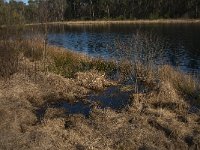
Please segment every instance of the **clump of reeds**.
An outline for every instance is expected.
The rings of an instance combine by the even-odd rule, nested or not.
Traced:
[[[162,65],[166,62],[158,62],[162,64],[160,66],[156,65],[156,61],[160,61],[158,57],[162,57],[162,53],[165,46],[160,46],[158,39],[155,35],[151,35],[144,33],[138,32],[134,35],[132,40],[128,42],[128,46],[123,43],[118,41],[117,44],[118,51],[117,52],[120,58],[124,58],[125,61],[122,60],[120,70],[122,75],[128,77],[128,79],[133,81],[136,95],[134,96],[135,102],[139,101],[140,95],[139,94],[143,91],[144,94],[149,92],[154,94],[152,95],[147,94],[147,97],[141,98],[146,102],[151,96],[151,100],[160,105],[171,107],[170,104],[175,105],[182,109],[182,107],[187,108],[186,105],[187,105],[183,100],[187,101],[190,105],[199,105],[199,97],[200,93],[199,80],[191,75],[186,74],[175,68],[171,66],[167,65]]]
[[[134,84],[135,89],[135,93],[139,94],[139,88],[142,84],[149,88],[149,87],[153,88],[157,85],[156,80],[156,74],[155,70],[153,70],[156,55],[161,51],[162,51],[162,47],[159,46],[157,37],[152,35],[152,34],[143,33],[139,31],[135,33],[130,41],[123,42],[119,41],[116,41],[116,54],[120,59],[119,67],[121,76],[126,79],[126,78]],[[139,96],[137,96],[138,100]]]

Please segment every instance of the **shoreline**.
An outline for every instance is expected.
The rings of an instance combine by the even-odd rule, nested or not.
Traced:
[[[14,51],[22,47],[27,48],[15,57],[4,59],[5,64],[0,72],[7,73],[7,79],[0,78],[0,111],[1,117],[0,126],[1,130],[0,132],[1,140],[0,149],[28,149],[33,150],[36,146],[40,149],[88,149],[92,148],[101,149],[140,149],[144,147],[143,143],[146,143],[148,149],[171,149],[181,149],[185,150],[199,147],[200,119],[199,115],[200,111],[198,107],[194,107],[200,99],[199,84],[189,76],[182,73],[169,66],[161,66],[157,71],[152,68],[147,68],[141,64],[137,64],[135,67],[130,64],[122,64],[120,72],[124,77],[133,71],[135,71],[134,77],[140,82],[128,85],[121,85],[120,82],[108,79],[106,75],[106,70],[115,71],[115,65],[104,62],[89,60],[83,56],[77,53],[71,52],[55,46],[47,46],[47,61],[43,60],[43,44],[40,38],[34,40],[21,42],[16,41],[15,43],[8,41],[4,46],[11,45]],[[121,86],[115,91],[109,91],[105,93],[109,100],[115,98],[116,94],[131,93],[127,96],[130,104],[121,110],[116,110],[109,107],[105,108],[100,108],[104,105],[99,101],[107,88],[120,85]],[[103,91],[99,96],[95,96],[92,102],[84,97]],[[142,87],[149,91],[133,91],[141,85],[137,84],[141,83]],[[80,109],[85,111],[72,112],[77,108],[72,107],[78,105],[81,103]],[[15,67],[15,63],[20,66],[16,71]],[[7,72],[8,68],[14,73]],[[90,110],[88,115],[88,106]]]
[[[20,24],[26,26],[31,26],[46,25],[44,24],[51,25],[65,25],[74,26],[91,25],[108,25],[125,24],[129,24],[136,25],[141,24],[145,25],[152,24],[200,24],[200,19],[158,19],[154,20],[144,19],[140,19],[138,20],[88,20],[90,21],[83,20],[79,20],[61,21],[56,22],[38,23],[32,23]],[[4,28],[7,26],[5,25],[0,25],[0,28]],[[11,26],[21,26],[19,25],[8,25]]]
[[[67,21],[51,22],[46,23],[49,25],[100,25],[117,24],[200,24],[200,19],[164,19],[150,20],[146,20],[140,19],[142,20],[103,20],[87,21],[78,21],[80,20],[74,21]],[[26,24],[26,26],[30,26],[46,24],[44,23],[32,23],[30,24]]]

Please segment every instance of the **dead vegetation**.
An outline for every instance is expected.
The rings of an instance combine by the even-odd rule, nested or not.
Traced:
[[[137,93],[133,95],[133,103],[129,110],[136,113],[140,112],[139,113],[141,117],[145,117],[148,125],[152,128],[157,130],[157,132],[160,132],[165,135],[159,137],[158,141],[161,139],[165,141],[164,143],[170,147],[164,147],[167,149],[199,149],[199,125],[197,122],[197,118],[199,118],[199,114],[200,112],[198,108],[199,99],[196,99],[196,94],[199,95],[199,82],[194,80],[190,75],[186,75],[176,70],[169,66],[164,66],[158,69],[160,70],[154,72],[154,75],[149,72],[151,75],[146,81],[142,77],[142,82],[148,81],[145,85],[151,87],[149,92],[143,94]],[[164,138],[168,138],[172,144],[167,144]],[[195,111],[190,111],[195,108]],[[156,84],[154,84],[156,80]]]
[[[91,91],[100,90],[115,84],[106,78],[108,71],[117,69],[113,62],[104,62],[100,60],[94,60],[86,56],[70,52],[66,52],[62,49],[48,46],[48,55],[44,61],[42,51],[43,47],[42,43],[31,41],[25,41],[25,46],[22,41],[19,47],[13,46],[20,50],[17,56],[17,67],[11,63],[10,67],[15,69],[10,73],[2,73],[0,81],[0,149],[85,149],[181,149],[199,149],[200,143],[199,109],[198,108],[200,93],[199,81],[197,81],[190,76],[182,73],[169,66],[164,66],[155,71],[138,64],[133,68],[127,65],[121,66],[124,75],[129,73],[130,69],[134,69],[137,80],[148,89],[146,92],[141,93],[137,91],[133,93],[131,98],[132,102],[128,109],[117,112],[111,109],[101,109],[94,107],[87,119],[82,115],[66,115],[66,110],[59,108],[47,108],[42,121],[38,122],[36,110],[48,102],[63,100],[73,103],[80,100]],[[15,59],[7,59],[9,63]],[[7,69],[3,65],[2,70]],[[42,62],[45,61],[46,67]],[[132,85],[134,87],[139,85]]]
[[[195,20],[189,19],[174,19],[176,20],[170,19],[159,19],[155,20],[105,20],[89,21],[78,21],[80,20],[75,21],[53,22],[49,22],[46,24],[51,25],[66,25],[75,26],[92,25],[99,25],[122,24],[178,24],[176,23],[183,24],[198,24],[200,21],[196,19]],[[42,23],[37,23],[33,24],[26,24],[26,26],[33,26],[42,25]]]

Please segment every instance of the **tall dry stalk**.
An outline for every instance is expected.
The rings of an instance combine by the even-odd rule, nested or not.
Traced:
[[[136,94],[138,91],[138,82],[142,80],[146,80],[147,75],[149,79],[150,75],[151,76],[150,70],[156,70],[156,63],[161,57],[163,52],[164,46],[159,44],[160,43],[158,37],[152,33],[143,33],[139,31],[137,31],[133,36],[131,40],[129,41],[116,41],[116,54],[120,59],[118,60],[122,60],[121,63],[123,63],[128,61],[129,69],[128,73],[124,76],[129,76],[129,80],[133,81],[137,85],[136,88]]]

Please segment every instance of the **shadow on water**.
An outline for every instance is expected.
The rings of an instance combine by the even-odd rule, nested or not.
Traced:
[[[52,108],[64,108],[66,113],[66,115],[75,114],[82,114],[87,118],[88,118],[91,110],[90,105],[88,104],[83,103],[82,101],[74,103],[70,103],[63,100],[57,100],[59,101],[55,102],[48,103],[43,106],[37,110],[36,109],[36,114],[38,121],[42,121],[44,119],[47,109]]]
[[[81,114],[85,116],[87,118],[89,118],[90,113],[93,107],[95,106],[101,109],[111,108],[112,109],[116,111],[120,111],[124,109],[131,104],[130,98],[131,94],[134,91],[130,90],[123,90],[122,91],[121,86],[113,86],[107,88],[103,91],[98,92],[96,93],[92,93],[84,98],[85,100],[86,98],[87,102],[80,101],[75,103],[70,103],[66,101],[62,100],[55,102],[45,104],[45,105],[36,111],[36,115],[39,121],[43,120],[43,119],[48,108],[64,108],[66,111],[66,115]]]

